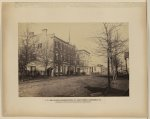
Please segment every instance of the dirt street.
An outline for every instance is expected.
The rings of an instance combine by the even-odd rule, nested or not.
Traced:
[[[27,81],[19,83],[19,96],[22,97],[79,97],[96,96],[103,96],[102,92],[103,90],[107,85],[107,78],[103,77],[84,76],[79,76],[65,77],[66,76],[62,77],[55,78],[49,79],[51,78],[35,80]],[[112,84],[112,88],[114,88],[118,90],[125,91],[129,88],[129,80],[118,80],[113,83]],[[118,94],[115,96],[119,95],[123,95],[121,94]]]

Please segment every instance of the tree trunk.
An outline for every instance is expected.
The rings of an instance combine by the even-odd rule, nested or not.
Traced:
[[[114,80],[115,73],[114,70],[113,59],[112,57],[110,63],[111,61],[111,68],[112,76],[112,80]]]
[[[58,76],[60,76],[60,63],[58,66]]]
[[[116,63],[116,76],[118,76],[118,65]]]
[[[45,66],[45,74],[47,77],[47,66]]]
[[[109,64],[110,66],[109,58],[109,56],[107,60],[108,64],[108,89],[110,89],[110,69],[109,66],[110,68]]]

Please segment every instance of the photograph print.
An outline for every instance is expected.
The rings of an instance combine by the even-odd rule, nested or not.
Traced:
[[[67,22],[65,23],[18,23],[18,84],[19,88],[18,92],[20,97],[113,97],[122,97],[129,96],[129,33],[129,24],[125,22],[100,22],[78,23],[73,23]]]

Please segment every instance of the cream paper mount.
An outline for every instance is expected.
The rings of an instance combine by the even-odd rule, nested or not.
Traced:
[[[66,3],[62,2],[34,3],[23,3],[3,3],[2,6],[3,55],[3,90],[2,94],[3,102],[3,116],[48,116],[87,117],[91,116],[98,117],[147,117],[147,57],[146,10],[146,3],[142,2],[138,3],[138,2],[131,3],[127,2],[122,3],[88,2],[82,2]],[[124,53],[116,56],[120,62],[117,70],[120,74],[115,75],[116,71],[115,54],[119,50]],[[107,46],[109,47],[100,47],[102,55],[97,55],[96,49],[98,44]],[[64,52],[70,51],[71,53],[67,57],[65,53],[61,55],[61,50],[68,49]],[[30,41],[36,49],[36,54],[33,50],[31,46],[27,45]],[[47,65],[42,64],[44,60],[47,61]],[[82,63],[77,65],[77,61]],[[111,42],[105,42],[111,39]],[[30,51],[30,54],[24,51]],[[50,56],[46,54],[51,52]],[[77,60],[77,55],[79,55],[79,59]],[[109,36],[105,35],[109,32]],[[125,51],[122,47],[126,47]],[[26,63],[26,65],[22,65],[22,63]],[[25,70],[22,66],[26,66]],[[29,55],[22,55],[25,53]],[[51,57],[47,60],[45,58]],[[110,66],[108,67],[108,61]],[[52,45],[50,49],[48,48]],[[116,50],[115,48],[120,48]],[[107,52],[102,52],[107,50]],[[109,81],[111,81],[110,86]]]

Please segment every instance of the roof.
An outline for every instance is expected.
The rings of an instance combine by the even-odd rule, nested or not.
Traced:
[[[62,42],[73,47],[75,46],[71,44],[68,43],[70,42],[67,42],[61,39],[56,36],[53,36]]]
[[[83,50],[77,50],[77,52],[85,52],[89,54],[91,53],[86,50],[82,49]]]

